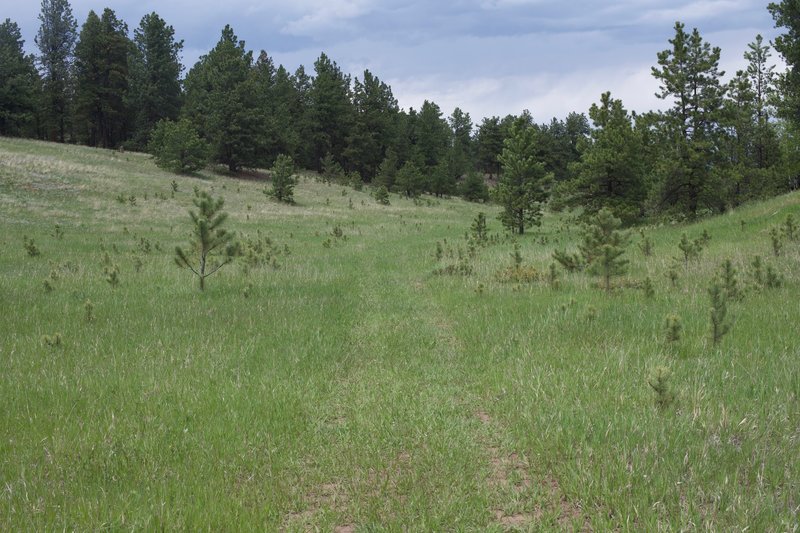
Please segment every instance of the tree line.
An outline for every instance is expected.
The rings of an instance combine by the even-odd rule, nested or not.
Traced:
[[[459,107],[446,117],[438,105],[426,100],[419,109],[401,109],[389,86],[368,70],[355,79],[322,52],[309,74],[302,65],[292,72],[262,51],[255,56],[227,25],[215,47],[185,73],[179,59],[184,43],[176,38],[174,29],[155,12],[144,16],[132,33],[113,10],[91,11],[79,29],[68,0],[42,0],[36,44],[39,54],[26,54],[19,26],[8,18],[0,26],[0,134],[110,148],[149,149],[161,142],[190,143],[179,150],[184,155],[196,152],[233,172],[246,168],[270,168],[280,155],[288,156],[299,167],[319,171],[324,177],[352,183],[368,183],[411,196],[425,192],[439,196],[459,194],[472,201],[488,201],[490,183],[494,199],[504,206],[503,222],[519,234],[537,222],[543,203],[557,209],[578,207],[588,217],[606,208],[627,223],[662,214],[692,217],[728,209],[746,200],[777,194],[797,187],[800,161],[797,138],[800,121],[800,39],[800,9],[787,0],[767,6],[777,25],[787,31],[773,42],[789,68],[778,74],[770,61],[772,50],[759,34],[743,53],[748,66],[726,81],[719,67],[720,49],[705,41],[697,29],[689,31],[678,21],[667,47],[657,54],[652,74],[660,85],[657,96],[670,104],[666,110],[635,114],[607,92],[585,114],[576,112],[540,125],[528,113],[484,118],[478,125]]]

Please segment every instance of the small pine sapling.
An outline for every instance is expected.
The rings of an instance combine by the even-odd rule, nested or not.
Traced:
[[[679,275],[675,265],[672,265],[667,272],[666,275],[669,279],[672,287],[677,289],[677,284],[679,277]]]
[[[381,185],[375,190],[374,197],[378,204],[383,205],[390,205],[389,192],[385,185]]]
[[[567,272],[575,272],[583,269],[584,265],[579,254],[575,253],[570,254],[563,250],[555,250],[553,253],[553,259],[559,263]]]
[[[678,246],[683,255],[684,266],[688,266],[689,261],[698,257],[702,248],[702,244],[700,239],[695,239],[694,241],[690,241],[686,233],[683,233]]]
[[[673,344],[680,340],[682,328],[682,323],[680,317],[677,315],[669,315],[666,319],[665,324],[666,340],[668,344]]]
[[[436,260],[438,261],[442,259],[444,251],[441,242],[437,241],[436,243],[435,256]]]
[[[40,251],[36,245],[33,239],[23,235],[23,241],[24,247],[29,257],[36,257],[40,256]]]
[[[742,296],[742,294],[738,287],[737,272],[735,268],[734,268],[730,259],[726,259],[721,268],[720,276],[722,284],[726,294],[726,298],[730,300],[739,300]]]
[[[772,289],[780,288],[783,284],[783,278],[775,271],[771,265],[768,265],[766,271],[765,284],[767,288]]]
[[[641,241],[638,244],[638,246],[644,256],[648,257],[652,256],[653,250],[653,243],[651,239],[644,233],[644,230],[640,230]]]
[[[642,286],[642,289],[646,298],[650,299],[655,296],[655,291],[653,283],[649,276],[644,279]]]
[[[548,276],[548,283],[552,289],[556,289],[560,288],[560,282],[559,275],[557,267],[555,263],[551,263],[549,267]]]
[[[54,226],[54,230],[52,234],[53,237],[59,240],[62,240],[64,236],[64,232],[60,224],[56,223]]]
[[[483,212],[479,212],[473,222],[471,228],[472,237],[479,245],[485,245],[488,240],[488,232],[486,218],[485,214]]]
[[[83,305],[84,310],[84,314],[86,322],[93,322],[95,318],[94,315],[94,305],[88,298]]]
[[[519,243],[515,241],[513,246],[513,250],[510,255],[513,261],[513,265],[515,268],[519,268],[522,266],[523,260]]]
[[[763,264],[762,260],[760,256],[756,255],[751,263],[750,275],[753,280],[755,284],[759,285],[759,286],[764,284],[763,269]]]
[[[792,214],[788,214],[783,224],[783,233],[785,237],[788,241],[794,241],[798,236],[798,229],[797,224]]]
[[[671,372],[666,366],[657,366],[651,373],[647,381],[649,385],[656,394],[655,400],[658,407],[663,410],[670,406],[675,399],[675,395],[671,388],[670,383]]]
[[[730,330],[730,325],[727,318],[727,296],[724,288],[717,280],[713,280],[708,290],[711,302],[710,316],[711,322],[711,329],[713,345],[717,345],[721,340]]]
[[[119,276],[120,274],[120,267],[116,264],[108,264],[104,267],[104,271],[103,273],[105,281],[114,288],[118,287],[120,280]]]
[[[611,287],[611,278],[623,274],[627,271],[628,260],[623,258],[628,241],[628,235],[618,230],[622,223],[620,219],[614,217],[612,212],[606,209],[601,209],[597,214],[592,223],[587,229],[581,249],[585,260],[590,265],[590,272],[603,277],[605,290],[610,293]]]
[[[773,227],[770,231],[770,235],[773,253],[775,257],[780,256],[782,251],[783,246],[783,242],[778,228]]]
[[[40,338],[44,344],[53,349],[62,347],[63,341],[62,336],[60,333],[56,333],[52,335],[44,335]]]
[[[213,199],[207,192],[203,191],[196,194],[193,202],[199,211],[188,211],[193,224],[188,250],[177,246],[175,261],[179,267],[188,269],[198,277],[201,292],[205,287],[205,279],[233,260],[238,252],[238,247],[234,240],[234,235],[222,227],[227,218],[227,214],[221,211],[224,204],[224,198]],[[194,255],[197,261],[196,266],[190,256]]]

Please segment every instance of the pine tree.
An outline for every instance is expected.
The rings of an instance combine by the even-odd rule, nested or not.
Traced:
[[[786,72],[779,78],[779,86],[782,93],[778,111],[781,116],[791,122],[796,129],[800,127],[800,6],[795,0],[782,0],[778,2],[773,2],[768,5],[768,9],[774,19],[776,27],[785,29],[786,33],[775,38],[774,42],[775,48],[781,55],[788,68]]]
[[[498,157],[501,153],[503,148],[504,138],[503,132],[500,125],[500,121],[499,117],[484,118],[478,128],[475,141],[477,162],[478,167],[483,173],[487,174],[491,177],[496,176],[500,173],[500,164]]]
[[[473,202],[488,202],[489,198],[489,190],[484,180],[478,172],[472,171],[468,173],[461,187],[460,194],[463,199]]]
[[[68,0],[42,0],[39,20],[41,24],[35,40],[40,52],[38,59],[43,82],[43,93],[42,112],[45,138],[65,142],[69,128],[71,72],[74,48],[77,36],[77,26]]]
[[[189,210],[193,225],[188,249],[177,247],[175,261],[179,267],[188,269],[198,277],[201,292],[205,287],[205,279],[233,260],[238,252],[238,247],[234,239],[234,235],[222,227],[227,219],[227,214],[221,211],[225,201],[221,197],[215,200],[206,191],[196,191],[193,202],[199,211]]]
[[[144,16],[134,31],[135,54],[132,55],[131,70],[130,104],[135,111],[133,138],[137,146],[143,146],[149,138],[151,132],[158,122],[164,119],[175,120],[179,117],[182,101],[180,76],[183,68],[180,62],[180,54],[183,48],[183,41],[176,41],[174,29],[154,12]]]
[[[533,155],[536,141],[535,131],[522,120],[518,120],[513,125],[509,135],[505,141],[503,151],[499,158],[503,171],[495,191],[496,199],[503,209],[500,219],[504,226],[513,232],[523,234],[526,227],[541,224],[542,205],[548,197],[547,186],[552,179],[552,175],[545,172],[543,164],[536,161]]]
[[[445,158],[451,137],[450,127],[444,117],[439,106],[425,99],[414,124],[415,137],[414,152],[412,156],[419,168],[426,171],[433,168]]]
[[[281,153],[276,159],[271,171],[272,183],[272,189],[268,194],[280,202],[291,204],[294,203],[293,191],[296,184],[296,179],[294,176],[294,164],[290,156]]]
[[[652,73],[661,85],[656,97],[673,100],[673,107],[665,113],[661,124],[663,137],[661,159],[659,168],[660,184],[659,208],[675,207],[694,216],[701,209],[717,209],[721,207],[720,186],[712,169],[718,140],[720,112],[725,91],[720,81],[724,73],[719,70],[720,49],[705,43],[696,27],[690,35],[678,21],[675,26],[675,37],[670,40],[671,48],[658,53],[658,68],[653,67]]]
[[[24,43],[18,25],[7,18],[0,26],[0,135],[29,136],[34,133],[37,104],[36,100],[39,80],[34,64],[34,56],[24,54]]]
[[[708,290],[711,301],[711,306],[710,315],[712,330],[712,340],[714,345],[717,345],[721,340],[730,330],[730,325],[727,319],[727,296],[723,286],[716,280],[714,280]]]
[[[357,169],[367,181],[372,181],[378,172],[381,163],[384,159],[396,135],[397,118],[399,110],[398,104],[389,86],[372,74],[368,69],[363,72],[363,80],[355,79],[353,90],[353,103],[355,114],[353,126],[348,137],[344,157],[350,167]]]
[[[128,59],[133,46],[127,35],[127,25],[118,19],[113,11],[106,8],[100,18],[91,10],[81,30],[80,37],[75,49],[76,90],[75,103],[76,110],[75,127],[79,139],[92,146],[113,147],[118,145],[127,138],[129,123],[129,111],[126,104],[128,88]]]
[[[148,151],[154,156],[156,164],[160,167],[173,172],[182,173],[196,171],[207,165],[209,150],[207,143],[199,137],[197,130],[191,122],[186,119],[182,119],[176,122],[165,120],[158,122],[152,132],[148,147]]]
[[[611,278],[626,272],[629,260],[621,258],[625,253],[628,242],[628,235],[618,230],[622,224],[620,219],[616,218],[610,210],[602,209],[597,214],[590,225],[588,226],[584,235],[583,243],[580,247],[584,262],[589,266],[590,272],[602,276],[604,280],[605,291],[611,291]]]
[[[424,177],[417,166],[413,161],[407,161],[397,173],[395,183],[395,188],[403,193],[408,197],[415,197],[422,193],[424,185]]]
[[[311,83],[308,94],[309,98],[308,107],[311,136],[308,140],[311,144],[316,169],[320,170],[319,163],[326,154],[330,153],[338,160],[343,156],[352,127],[355,115],[351,100],[350,76],[345,74],[337,64],[322,53],[314,64],[316,74]]]
[[[186,91],[184,113],[196,126],[201,135],[210,144],[213,161],[226,165],[230,172],[235,172],[244,167],[255,167],[262,162],[265,126],[259,104],[255,79],[251,76],[253,63],[252,52],[246,51],[244,41],[239,41],[230,26],[225,26],[217,45],[190,70],[185,81]]]
[[[588,113],[595,126],[589,138],[578,144],[580,160],[570,168],[575,177],[562,189],[569,191],[564,201],[567,205],[582,206],[585,214],[591,216],[604,207],[608,208],[626,223],[631,223],[642,217],[644,201],[647,193],[645,185],[645,164],[641,140],[620,100],[612,99],[609,92],[602,94],[600,106],[594,103]]]

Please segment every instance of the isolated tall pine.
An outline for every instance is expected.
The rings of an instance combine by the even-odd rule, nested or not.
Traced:
[[[68,134],[71,97],[71,73],[74,47],[77,37],[77,25],[68,0],[42,0],[39,17],[40,25],[35,41],[40,52],[37,58],[43,83],[42,104],[43,134],[46,139],[64,142]]]
[[[37,106],[37,94],[39,83],[38,75],[35,69],[33,56],[24,54],[24,43],[18,25],[7,18],[0,26],[0,135],[23,136],[31,136],[35,131],[35,122]]]
[[[502,172],[495,190],[495,199],[504,209],[499,218],[504,226],[514,233],[523,234],[527,227],[541,225],[542,207],[548,196],[547,186],[552,180],[552,175],[546,172],[543,163],[537,161],[534,156],[536,140],[535,131],[523,118],[514,122],[501,154],[498,158],[502,166]]]

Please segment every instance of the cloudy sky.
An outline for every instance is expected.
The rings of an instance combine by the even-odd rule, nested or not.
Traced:
[[[322,50],[348,72],[359,78],[365,67],[390,84],[402,108],[419,107],[425,99],[436,101],[447,115],[457,106],[470,113],[476,123],[484,116],[515,114],[528,108],[539,123],[575,111],[583,112],[608,89],[630,109],[644,111],[665,105],[653,96],[658,87],[650,74],[657,52],[667,48],[676,19],[685,23],[688,29],[697,27],[707,42],[722,48],[722,67],[729,75],[744,65],[743,51],[759,32],[769,41],[778,35],[764,0],[451,0],[293,0],[289,2],[270,0],[105,0],[72,0],[73,13],[81,25],[90,9],[112,8],[133,29],[145,13],[155,11],[175,28],[177,36],[185,41],[184,62],[188,67],[216,44],[222,27],[228,22],[252,50],[265,49],[275,60],[293,70],[302,63],[309,71]],[[9,17],[20,25],[31,52],[40,8],[39,0],[0,0],[0,18]]]

